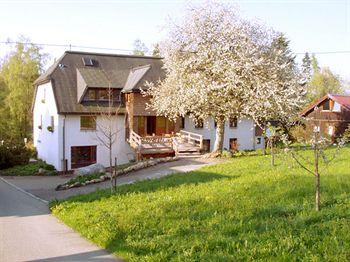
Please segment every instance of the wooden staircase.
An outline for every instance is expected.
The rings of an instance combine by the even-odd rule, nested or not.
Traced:
[[[202,150],[203,150],[203,136],[198,134],[181,130],[178,136],[173,138],[173,146],[177,156],[191,156],[200,155]]]

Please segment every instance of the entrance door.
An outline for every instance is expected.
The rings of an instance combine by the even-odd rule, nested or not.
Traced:
[[[147,135],[151,135],[156,134],[156,116],[147,116]]]
[[[71,147],[71,168],[77,168],[87,166],[96,163],[96,146],[73,146],[75,147]]]

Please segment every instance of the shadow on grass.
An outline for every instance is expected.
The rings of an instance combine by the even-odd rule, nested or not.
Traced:
[[[50,204],[51,207],[55,205],[60,202],[89,202],[116,195],[124,195],[132,193],[144,193],[153,192],[161,190],[165,190],[186,185],[193,185],[211,182],[216,180],[225,179],[235,179],[239,177],[239,175],[233,176],[224,175],[216,173],[209,172],[191,171],[193,172],[173,174],[168,176],[157,179],[144,180],[130,184],[118,186],[116,192],[112,194],[111,193],[110,189],[98,190],[92,193],[86,195],[82,195],[74,196],[64,200],[54,201]]]

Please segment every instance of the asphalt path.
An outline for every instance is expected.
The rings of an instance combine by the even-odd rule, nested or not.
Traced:
[[[40,201],[8,184],[0,179],[0,262],[28,261],[121,261],[104,250],[96,246],[84,239],[78,234],[68,227],[63,224],[50,214],[47,203]]]

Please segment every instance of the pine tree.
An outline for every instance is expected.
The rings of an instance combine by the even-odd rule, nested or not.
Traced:
[[[305,81],[305,82],[309,82],[311,78],[312,74],[311,61],[309,54],[306,52],[303,59],[302,60],[302,75]]]

